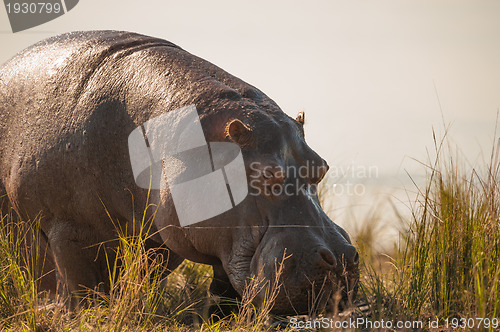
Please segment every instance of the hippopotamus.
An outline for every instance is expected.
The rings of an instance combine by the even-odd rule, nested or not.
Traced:
[[[0,194],[7,195],[9,204],[23,222],[38,220],[41,241],[54,263],[54,275],[76,304],[83,290],[109,291],[109,274],[106,256],[112,255],[117,244],[118,229],[136,235],[143,222],[148,227],[147,248],[162,248],[168,270],[173,270],[185,260],[212,265],[214,277],[210,288],[211,294],[240,299],[248,283],[258,276],[280,285],[271,313],[292,315],[311,311],[312,296],[322,297],[325,308],[341,296],[343,302],[354,297],[359,277],[358,254],[347,233],[326,215],[313,188],[324,178],[329,166],[305,141],[303,113],[294,119],[283,112],[275,102],[255,87],[168,41],[135,33],[115,31],[89,31],[67,33],[44,40],[21,51],[0,68]],[[137,184],[132,167],[129,139],[132,132],[150,120],[194,105],[206,142],[227,142],[237,146],[242,156],[247,195],[221,213],[188,225],[181,225],[170,187],[146,188]],[[258,306],[265,302],[266,292],[261,290],[252,301]],[[281,262],[280,276],[276,265]]]

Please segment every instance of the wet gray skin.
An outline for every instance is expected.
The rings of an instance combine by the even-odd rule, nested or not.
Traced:
[[[159,115],[189,105],[196,106],[207,142],[233,142],[241,146],[249,184],[249,195],[236,207],[215,217],[187,227],[180,227],[169,189],[152,191],[147,212],[148,221],[156,210],[152,228],[153,234],[147,241],[148,247],[164,249],[160,253],[169,258],[168,269],[174,269],[185,259],[212,265],[215,275],[210,289],[214,294],[238,298],[251,279],[257,276],[275,281],[276,264],[287,254],[281,277],[282,286],[273,309],[276,314],[306,313],[313,307],[330,307],[337,304],[334,294],[354,297],[358,276],[358,255],[345,231],[333,223],[324,213],[312,188],[324,177],[329,166],[304,142],[303,115],[293,120],[262,92],[210,63],[193,55],[166,41],[133,33],[110,31],[70,33],[45,40],[21,52],[0,68],[0,191],[7,194],[11,205],[24,220],[41,217],[42,248],[48,248],[49,261],[44,268],[49,272],[53,267],[58,273],[49,273],[42,281],[42,288],[55,289],[56,276],[73,296],[73,306],[78,302],[77,297],[85,287],[107,291],[109,287],[104,252],[112,256],[117,232],[107,213],[124,229],[138,229],[147,203],[147,190],[139,188],[134,181],[127,142],[128,135],[138,126]],[[263,301],[264,291],[253,300],[258,305]],[[308,169],[299,175],[289,170]]]

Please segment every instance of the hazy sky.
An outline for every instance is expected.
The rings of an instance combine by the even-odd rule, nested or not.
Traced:
[[[4,62],[18,51],[45,37],[74,30],[111,29],[134,31],[167,39],[206,59],[259,88],[276,101],[287,114],[294,115],[305,109],[307,118],[306,135],[311,146],[333,165],[353,164],[379,167],[379,175],[390,175],[419,168],[409,157],[425,160],[426,148],[432,148],[432,126],[442,132],[443,122],[452,124],[450,135],[473,164],[477,160],[481,150],[488,154],[492,144],[496,116],[500,103],[500,1],[334,1],[180,1],[82,0],[73,10],[55,20],[27,31],[12,34],[4,8],[0,8],[0,62]]]

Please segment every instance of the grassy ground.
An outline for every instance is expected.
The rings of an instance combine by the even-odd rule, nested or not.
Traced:
[[[411,219],[403,220],[406,230],[401,235],[403,240],[391,255],[381,255],[373,250],[377,237],[377,218],[369,218],[353,237],[362,257],[361,288],[358,297],[367,310],[355,309],[355,315],[370,321],[423,321],[422,329],[428,329],[430,320],[442,328],[494,329],[500,309],[500,183],[498,150],[494,150],[482,169],[472,169],[440,144],[436,144],[436,158],[427,164],[428,175],[426,185],[420,188],[418,197],[411,207]],[[161,281],[162,262],[150,257],[150,263],[141,237],[120,237],[119,257],[126,268],[119,271],[114,268],[114,262],[108,263],[114,276],[110,294],[106,296],[95,294],[93,306],[70,314],[60,305],[37,294],[37,277],[30,267],[38,264],[35,253],[28,261],[24,258],[27,245],[24,240],[31,229],[16,229],[9,215],[2,215],[0,231],[0,328],[8,330],[111,330],[115,331],[150,330],[185,331],[261,331],[269,329],[268,315],[273,295],[265,308],[257,311],[251,304],[251,300],[261,283],[248,288],[238,312],[219,322],[210,322],[207,318],[208,299],[207,292],[212,270],[207,266],[186,262],[169,276],[167,281]],[[349,316],[335,318],[344,319]]]

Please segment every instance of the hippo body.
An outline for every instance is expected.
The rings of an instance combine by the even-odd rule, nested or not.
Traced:
[[[85,288],[107,290],[108,275],[104,252],[112,254],[117,238],[116,223],[130,232],[138,229],[146,210],[146,220],[153,220],[147,246],[168,250],[168,269],[173,269],[185,259],[212,265],[215,277],[211,287],[212,292],[235,297],[241,295],[248,280],[260,273],[271,281],[275,272],[274,262],[288,254],[282,277],[283,285],[273,310],[277,313],[293,314],[308,311],[308,297],[303,295],[332,275],[338,286],[322,287],[330,291],[329,296],[343,288],[344,295],[354,290],[357,282],[357,254],[346,233],[325,216],[315,195],[303,191],[292,195],[256,192],[272,184],[303,183],[314,185],[320,181],[327,169],[326,162],[305,144],[302,122],[288,117],[270,98],[254,87],[167,41],[134,33],[111,31],[72,32],[44,40],[19,53],[0,68],[0,191],[7,194],[10,204],[23,220],[39,219],[42,236],[53,256],[59,280],[73,296]],[[181,228],[169,189],[147,191],[134,182],[127,139],[133,130],[148,120],[188,105],[195,105],[207,142],[234,142],[241,148],[249,181],[249,195],[237,206],[217,216],[193,225]],[[283,176],[275,169],[306,165],[320,169],[305,176]]]

